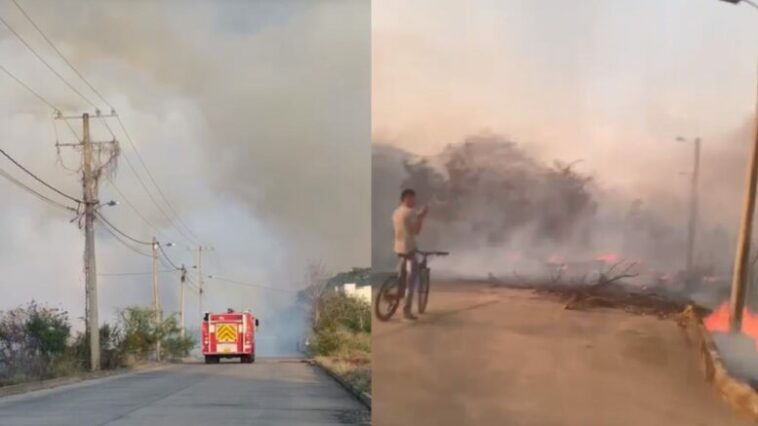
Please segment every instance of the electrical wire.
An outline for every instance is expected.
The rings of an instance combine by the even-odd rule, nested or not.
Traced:
[[[174,269],[175,271],[175,268],[174,268],[165,261],[163,257],[158,256],[157,259],[158,261],[164,268],[169,269]]]
[[[1,70],[12,79],[28,91],[38,99],[47,105],[57,113],[60,113],[60,111],[54,104],[34,90],[28,85],[2,65],[0,65],[0,70]]]
[[[188,232],[189,236],[173,223],[173,219],[166,213],[148,189],[126,155],[127,164],[132,170],[151,199],[177,230],[190,241],[199,242],[199,239],[183,221],[158,184],[140,154],[119,116],[117,116],[119,124],[148,176],[166,205],[173,213],[177,222]],[[20,5],[17,1],[13,0],[14,4],[27,20],[57,54],[71,69],[111,110],[115,115],[115,108],[104,97],[65,56],[32,18]],[[0,20],[22,43],[28,49],[62,81],[90,105],[97,109],[96,105],[80,92],[53,67],[5,20],[0,15]],[[116,135],[105,119],[97,114],[103,124],[115,140]],[[45,99],[39,96],[40,99]]]
[[[128,156],[124,156],[129,167],[133,172],[144,189],[153,202],[167,218],[174,228],[184,237],[199,244],[200,240],[182,219],[157,182],[136,147],[120,116],[116,115],[117,120],[150,180],[165,204],[173,214],[177,222],[186,230],[189,235],[185,234],[174,222],[152,195],[129,160]],[[97,96],[104,103],[108,106],[115,116],[115,108],[105,98],[63,54],[40,27],[16,0],[12,0],[15,6],[55,52],[71,69]],[[97,110],[97,106],[66,79],[29,44],[1,15],[0,22],[39,60],[65,84],[81,98]],[[8,71],[4,69],[12,78],[25,87],[55,110],[59,111],[54,105],[38,94]],[[115,141],[116,136],[106,120],[100,116],[98,111],[98,116]],[[68,128],[76,135],[76,133],[67,121]],[[136,208],[130,201],[128,204],[137,212]],[[138,214],[146,221],[144,215]],[[132,238],[122,233],[127,238]],[[115,231],[121,231],[114,227]]]
[[[125,238],[133,242],[138,244],[152,246],[153,242],[148,242],[139,240],[127,234],[114,225],[103,216],[99,211],[95,210],[94,213],[101,221],[113,230]]]
[[[113,111],[114,108],[102,95],[79,71],[62,53],[46,34],[42,30],[16,0],[11,0],[17,8],[48,44],[58,55],[91,90],[105,104]]]
[[[147,166],[143,158],[140,154],[134,142],[118,114],[116,117],[118,123],[126,138],[149,178],[155,187],[158,193],[163,200],[166,206],[171,210],[175,217],[177,222],[183,226],[189,235],[185,234],[181,229],[176,226],[171,218],[162,208],[152,196],[140,178],[138,176],[138,179],[151,199],[172,224],[172,226],[184,236],[195,243],[200,243],[200,240],[182,220],[171,203],[170,203]],[[137,173],[131,165],[127,157],[127,163],[137,176]]]
[[[90,99],[85,96],[66,79],[51,65],[16,31],[0,14],[0,22],[39,60],[55,75],[75,93],[87,103],[91,105],[93,108],[97,109],[97,107]]]
[[[185,278],[185,283],[188,284],[189,287],[199,292],[200,290],[199,286],[187,275]]]
[[[294,290],[284,289],[243,282],[226,278],[219,277],[214,275],[209,275],[207,278],[227,283],[234,284],[239,286],[255,288],[260,288],[275,291],[290,293],[296,293],[301,290]]]
[[[161,244],[158,244],[158,247],[160,251],[163,256],[173,268],[177,270],[180,270],[181,268],[177,266],[176,265],[168,256],[163,248]]]
[[[152,272],[131,272],[109,273],[98,273],[97,276],[110,276],[114,277],[127,276],[140,276],[151,275],[154,273]],[[157,273],[172,273],[177,271],[169,270],[161,270]]]
[[[0,169],[0,175],[21,188],[26,191],[34,195],[42,200],[52,204],[56,206],[70,211],[77,212],[76,208],[65,205],[54,200],[36,191],[19,180],[15,178],[9,174],[4,170]]]
[[[123,246],[136,253],[149,258],[152,258],[152,255],[143,252],[124,241],[118,234],[111,230],[108,226],[102,227],[117,240],[116,241],[123,245]]]
[[[162,233],[162,231],[145,217],[119,188],[115,183],[110,177],[106,176],[107,181],[109,182],[112,187],[117,193],[135,213],[139,217],[152,229],[157,233]]]
[[[169,215],[157,201],[150,190],[147,187],[147,186],[127,155],[123,151],[122,153],[128,167],[132,172],[137,179],[138,182],[145,191],[150,199],[156,206],[163,215],[169,222],[173,228],[179,232],[179,234],[189,242],[192,242],[192,239],[179,228],[176,225]]]
[[[29,170],[22,165],[11,156],[7,152],[0,148],[0,153],[13,163],[15,165],[36,180],[48,188],[52,190],[58,194],[68,199],[77,203],[83,203],[83,201],[67,194],[61,191],[53,186],[49,184]]]

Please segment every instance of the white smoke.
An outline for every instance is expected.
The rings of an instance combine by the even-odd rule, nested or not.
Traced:
[[[185,223],[206,243],[216,248],[204,256],[204,272],[253,284],[294,291],[304,284],[301,278],[307,264],[317,259],[335,271],[369,263],[369,26],[369,5],[361,2],[220,2],[204,1],[131,2],[109,1],[76,5],[27,0],[22,5],[66,55],[115,107],[155,178]],[[0,244],[3,298],[0,309],[36,300],[64,307],[74,319],[83,316],[82,236],[68,213],[54,209],[3,180],[0,184],[0,224],[5,239]],[[51,110],[3,74],[0,78],[0,146],[43,178],[73,196],[81,193],[79,177],[58,166]],[[295,293],[241,287],[206,278],[205,309],[251,309],[264,320],[262,330],[274,330],[274,323],[288,321],[289,325],[272,334],[293,342],[303,332],[304,320],[292,314]],[[185,239],[154,206],[126,163],[126,155],[149,187],[151,183],[115,121],[110,121],[124,149],[114,182],[159,230],[159,240],[178,243],[165,251],[176,262],[191,266],[196,262]],[[68,114],[92,110],[63,85],[7,31],[0,31],[0,62]],[[100,276],[99,283],[101,320],[113,320],[116,308],[151,302],[151,277],[147,276]],[[97,235],[98,272],[150,272],[150,260],[127,250],[101,229]],[[101,180],[100,200],[120,200],[119,207],[103,207],[103,213],[118,227],[140,239],[149,240],[155,232],[133,213],[109,182]],[[56,57],[11,4],[0,7],[0,13],[89,98],[98,100]],[[163,273],[160,278],[162,307],[168,313],[177,311],[179,274]],[[191,293],[187,297],[187,326],[198,324],[197,296]],[[112,137],[99,120],[92,120],[93,139],[108,140]],[[63,148],[62,161],[69,167],[79,166],[77,153]],[[61,122],[56,123],[60,142],[74,142],[74,138]],[[21,177],[6,161],[0,167]],[[268,353],[284,351],[272,341]],[[70,121],[78,133],[82,123]],[[197,283],[194,269],[189,276]]]

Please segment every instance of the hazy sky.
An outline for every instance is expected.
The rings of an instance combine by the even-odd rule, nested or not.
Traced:
[[[216,252],[206,257],[205,272],[260,285],[288,288],[299,287],[307,262],[320,261],[333,271],[369,264],[370,173],[369,162],[370,110],[370,8],[367,2],[347,1],[136,1],[60,2],[21,0],[21,4],[65,54],[117,109],[153,175],[189,227]],[[0,179],[0,236],[2,309],[34,299],[61,305],[77,316],[83,312],[82,232],[69,222],[71,215],[53,208]],[[51,110],[7,77],[0,73],[0,146],[33,170],[68,193],[80,195],[79,177],[56,164],[55,137]],[[0,26],[0,63],[69,114],[92,110],[51,73],[4,28]],[[123,152],[113,182],[160,231],[159,238],[182,244],[166,250],[178,262],[193,264],[186,239],[174,230],[143,190],[125,160],[139,168],[139,161],[119,130]],[[117,307],[150,301],[150,277],[100,277],[101,317],[106,317]],[[246,289],[208,280],[207,309],[224,309],[229,305],[261,310],[284,294]],[[103,273],[150,271],[150,259],[129,251],[100,230],[97,239],[98,269]],[[98,100],[55,56],[10,2],[2,3],[0,14],[88,97]],[[101,181],[101,199],[122,200],[121,205],[102,210],[114,224],[141,240],[156,233],[125,204],[112,184]],[[165,309],[175,311],[178,276],[165,273],[160,283]],[[95,139],[111,138],[97,119],[92,122]],[[78,165],[78,156],[69,149],[62,154],[68,168]],[[57,126],[61,142],[75,141],[60,121]],[[0,161],[0,168],[23,178],[8,162]],[[187,309],[196,313],[196,301],[190,301]]]
[[[758,65],[758,11],[746,5],[735,6],[716,0],[542,0],[480,0],[463,2],[454,0],[374,1],[372,8],[372,128],[374,140],[389,142],[422,155],[437,152],[447,144],[460,142],[465,135],[487,131],[511,136],[545,159],[584,160],[579,169],[598,175],[607,183],[640,190],[661,184],[661,178],[681,189],[687,180],[676,178],[679,171],[691,167],[691,148],[672,141],[678,135],[704,137],[704,157],[738,142],[740,150],[747,141],[735,141],[735,133],[746,128],[755,108]]]

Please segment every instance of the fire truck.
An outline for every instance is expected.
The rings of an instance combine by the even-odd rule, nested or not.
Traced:
[[[205,313],[201,325],[201,348],[206,364],[219,363],[222,358],[239,358],[241,363],[253,363],[255,359],[255,330],[259,324],[258,319],[253,317],[252,313],[248,311],[238,312],[230,309],[225,313]]]

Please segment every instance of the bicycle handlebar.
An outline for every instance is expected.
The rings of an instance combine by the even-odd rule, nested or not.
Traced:
[[[449,255],[449,252],[445,251],[422,251],[418,250],[417,253],[423,256],[445,256]]]

